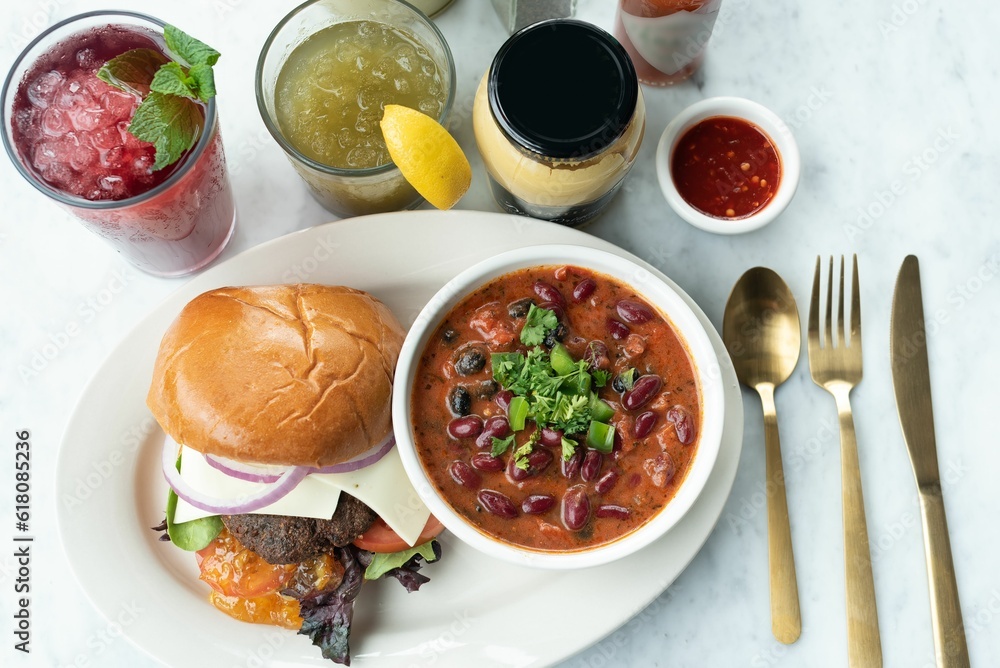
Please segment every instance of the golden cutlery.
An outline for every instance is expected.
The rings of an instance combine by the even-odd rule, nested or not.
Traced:
[[[902,431],[913,469],[919,496],[929,584],[936,659],[939,668],[967,668],[970,664],[952,557],[938,466],[932,409],[929,372],[918,259],[911,255],[906,257],[900,270],[893,298],[890,332],[890,355],[894,389]]]
[[[763,409],[765,433],[768,544],[772,630],[775,639],[787,644],[795,642],[801,634],[801,620],[787,503],[774,396],[775,388],[789,378],[798,361],[801,345],[800,322],[793,295],[783,280],[769,268],[757,267],[747,271],[736,283],[725,307],[722,334],[740,381],[759,392]]]
[[[857,258],[855,254],[853,261],[849,339],[845,333],[844,259],[841,255],[836,340],[833,333],[832,305],[833,291],[833,258],[830,259],[822,342],[820,336],[820,302],[821,260],[817,257],[810,307],[808,329],[808,357],[813,380],[832,394],[836,401],[840,424],[841,446],[843,519],[845,543],[846,597],[849,665],[853,668],[882,666],[882,657],[875,595],[855,429],[849,397],[851,390],[862,378],[862,349],[860,299]]]

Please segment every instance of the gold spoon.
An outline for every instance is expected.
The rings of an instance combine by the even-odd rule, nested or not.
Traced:
[[[801,340],[799,316],[793,295],[782,279],[770,269],[756,266],[743,274],[734,287],[725,308],[722,337],[730,354],[740,381],[759,392],[763,409],[765,433],[767,510],[768,514],[768,543],[772,632],[776,639],[785,644],[796,642],[802,632],[800,611],[774,397],[775,388],[786,380],[795,368],[800,354]]]

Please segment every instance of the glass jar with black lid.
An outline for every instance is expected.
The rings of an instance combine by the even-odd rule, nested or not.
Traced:
[[[614,196],[635,160],[645,129],[645,108],[634,67],[626,51],[609,33],[589,23],[568,19],[555,19],[534,24],[516,33],[502,46],[477,90],[473,115],[476,141],[489,175],[492,192],[499,205],[506,211],[575,226],[582,225],[601,212]]]

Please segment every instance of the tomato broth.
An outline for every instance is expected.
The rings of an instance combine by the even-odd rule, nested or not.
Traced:
[[[483,533],[510,544],[541,551],[579,551],[612,542],[636,530],[662,510],[682,484],[695,456],[701,419],[701,403],[693,362],[672,325],[630,286],[612,277],[578,267],[541,266],[515,271],[488,282],[457,304],[431,336],[420,360],[412,390],[412,413],[416,450],[431,480],[451,507]],[[524,405],[531,405],[525,420]]]

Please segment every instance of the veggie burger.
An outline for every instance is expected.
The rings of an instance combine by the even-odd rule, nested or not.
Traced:
[[[327,659],[350,665],[348,641],[354,601],[364,581],[386,576],[398,579],[411,593],[428,580],[417,569],[441,556],[435,537],[442,527],[419,499],[404,472],[392,433],[390,402],[394,370],[405,332],[386,306],[367,293],[349,288],[303,284],[256,287],[227,287],[206,292],[187,304],[162,338],[146,403],[166,434],[161,464],[170,487],[162,538],[197,554],[202,579],[211,586],[210,600],[217,608],[242,621],[282,625],[310,637]]]

